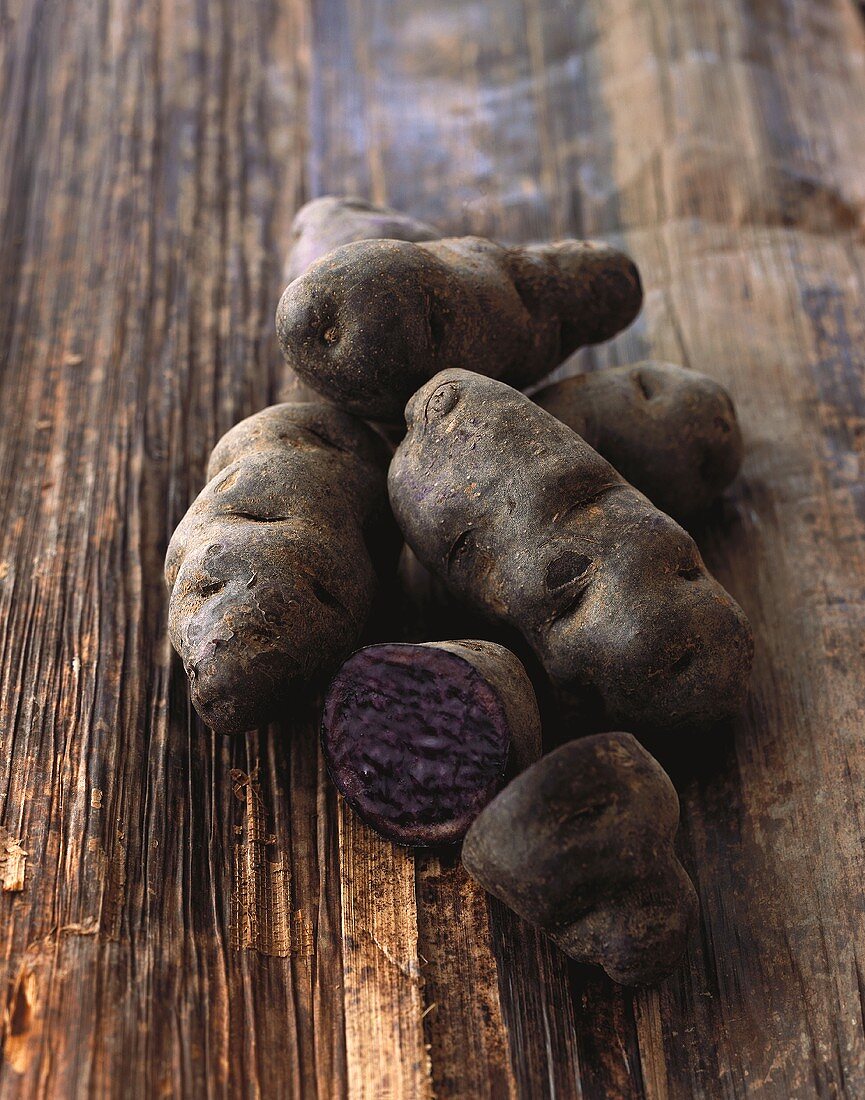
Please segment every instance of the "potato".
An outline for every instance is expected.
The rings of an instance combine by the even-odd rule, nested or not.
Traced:
[[[283,274],[288,283],[305,272],[311,264],[329,252],[345,244],[361,240],[387,238],[411,241],[431,240],[443,236],[437,229],[400,212],[354,197],[325,196],[308,202],[298,210],[293,220]],[[321,401],[320,394],[303,382],[292,368],[286,364],[279,392],[280,401]]]
[[[463,865],[481,885],[530,922],[543,928],[564,952],[578,961],[602,966],[613,980],[626,985],[651,984],[664,978],[680,963],[697,910],[696,892],[672,847],[679,820],[678,797],[667,774],[630,734],[616,732],[575,740],[543,758],[514,780],[479,814],[467,834],[462,851]]]
[[[643,295],[637,268],[624,254],[604,244],[577,241],[510,249],[481,238],[465,237],[418,243],[372,239],[346,245],[324,256],[285,289],[277,311],[277,332],[286,364],[307,383],[337,405],[372,420],[397,421],[408,397],[440,369],[464,365],[522,388],[541,379],[577,348],[610,338],[635,318]]]
[[[533,393],[533,400],[580,435],[638,489],[646,494],[660,509],[680,518],[707,509],[736,476],[742,461],[742,438],[732,400],[725,389],[706,375],[668,363],[642,362],[632,365],[605,369],[568,378]]]
[[[360,240],[388,238],[414,242],[438,239],[443,235],[433,227],[402,213],[357,197],[326,196],[312,200],[300,208],[294,217],[290,232],[290,240],[283,271],[285,281],[290,282],[306,271],[312,263],[340,246]]]
[[[461,840],[472,821],[502,786],[506,773],[515,774],[539,757],[541,749],[540,717],[532,686],[520,661],[508,649],[488,641],[460,640],[417,644],[383,643],[362,648],[343,664],[328,689],[322,724],[322,744],[330,776],[353,809],[376,831],[397,843],[413,846],[454,843]]]
[[[741,609],[706,569],[692,537],[630,485],[576,433],[506,384],[462,370],[442,371],[416,393],[406,408],[407,435],[390,462],[389,489],[392,509],[405,538],[421,562],[439,576],[453,593],[490,618],[519,629],[558,689],[601,705],[607,728],[664,729],[712,724],[739,711],[746,693],[753,651],[751,630]]]
[[[207,726],[220,733],[237,734],[278,718],[298,688],[332,672],[357,643],[377,591],[377,569],[395,557],[397,545],[384,489],[389,450],[368,426],[325,404],[282,404],[268,408],[233,427],[218,443],[210,459],[207,483],[172,536],[166,556],[165,577],[170,590],[169,635],[188,675],[193,703]]]

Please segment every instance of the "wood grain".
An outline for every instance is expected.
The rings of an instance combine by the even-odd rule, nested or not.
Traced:
[[[176,1095],[330,1097],[792,1097],[865,1095],[863,632],[865,616],[863,213],[865,206],[865,30],[854,0],[497,0],[316,0],[258,1],[5,0],[0,7],[0,925],[3,1096]],[[752,704],[733,730],[665,755],[683,800],[682,854],[701,892],[702,921],[683,970],[657,990],[629,993],[564,959],[467,880],[452,857],[412,856],[377,839],[338,805],[318,756],[315,700],[280,725],[228,745],[211,737],[191,714],[183,675],[166,642],[161,563],[168,536],[201,483],[209,448],[229,425],[273,399],[282,376],[272,323],[288,221],[307,196],[354,190],[456,231],[519,240],[581,232],[621,240],[641,264],[648,290],[645,314],[624,338],[577,359],[581,369],[653,354],[706,370],[732,388],[750,447],[743,475],[727,502],[695,532],[712,566],[748,610],[759,640]]]

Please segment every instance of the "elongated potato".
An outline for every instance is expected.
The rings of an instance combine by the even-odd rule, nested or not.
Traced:
[[[507,385],[466,371],[448,370],[437,375],[414,395],[406,409],[407,435],[393,457],[389,475],[390,499],[398,524],[418,558],[463,599],[488,616],[516,627],[530,644],[556,687],[601,703],[607,725],[644,730],[711,724],[738,711],[747,690],[753,647],[750,626],[738,605],[708,572],[691,537],[622,478],[603,458],[566,426]]]
[[[370,610],[377,585],[376,564],[393,558],[396,547],[385,494],[386,446],[370,428],[346,414],[325,404],[285,404],[272,406],[234,426],[219,442],[211,455],[207,483],[175,531],[168,548],[164,573],[170,590],[169,633],[189,678],[193,703],[206,724],[220,733],[238,733],[275,719],[299,687],[331,671],[356,644]]]
[[[646,494],[660,509],[674,516],[688,516],[709,506],[736,476],[742,461],[742,439],[732,400],[724,388],[706,375],[668,363],[642,362],[632,365],[605,369],[568,378],[533,393],[533,400],[580,435],[638,489]]]
[[[463,365],[522,387],[538,381],[578,347],[609,339],[635,318],[643,295],[637,268],[627,256],[607,245],[578,241],[509,249],[483,238],[467,237],[416,243],[372,239],[346,245],[324,256],[285,289],[277,311],[277,332],[286,363],[306,382],[339,406],[371,419],[397,421],[408,397],[437,371]]]

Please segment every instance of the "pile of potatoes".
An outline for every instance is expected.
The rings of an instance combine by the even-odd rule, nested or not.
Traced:
[[[693,737],[738,713],[746,696],[754,643],[744,612],[707,570],[692,538],[677,521],[706,509],[735,477],[742,459],[742,441],[732,401],[721,385],[693,371],[656,361],[600,370],[537,388],[576,349],[609,339],[634,320],[643,302],[640,275],[630,258],[608,245],[574,240],[511,248],[477,237],[445,238],[433,227],[358,199],[323,198],[307,204],[295,217],[276,327],[292,399],[253,415],[229,431],[212,452],[205,486],[174,533],[166,555],[170,639],[183,661],[195,707],[211,730],[231,735],[287,717],[300,692],[324,691],[321,737],[329,772],[348,804],[381,835],[404,845],[460,844],[467,871],[575,959],[601,965],[615,981],[639,985],[663,979],[681,959],[697,909],[695,890],[673,851],[679,802],[667,774],[632,735]],[[432,602],[445,637],[424,636],[425,611]],[[561,745],[544,756],[553,726]],[[537,695],[545,699],[543,730]]]

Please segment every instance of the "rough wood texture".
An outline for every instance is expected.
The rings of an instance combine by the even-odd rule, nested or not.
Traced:
[[[854,0],[476,0],[289,0],[285,3],[6,0],[0,7],[0,836],[0,948],[6,980],[0,1091],[3,1097],[133,1095],[711,1097],[865,1096],[862,675],[865,575],[863,238],[865,34]],[[168,535],[200,484],[209,448],[229,425],[270,400],[281,376],[272,322],[288,220],[301,200],[327,190],[360,191],[448,228],[521,240],[568,233],[612,235],[635,253],[650,289],[643,318],[629,335],[583,364],[652,356],[690,363],[722,380],[737,398],[750,451],[736,492],[698,536],[714,568],[746,607],[758,633],[753,703],[731,734],[687,753],[672,768],[684,803],[683,856],[701,892],[702,924],[683,971],[656,991],[629,994],[564,960],[471,885],[451,862],[393,850],[339,810],[317,755],[314,709],[232,745],[213,740],[192,718],[182,673],[166,645],[161,563]]]

